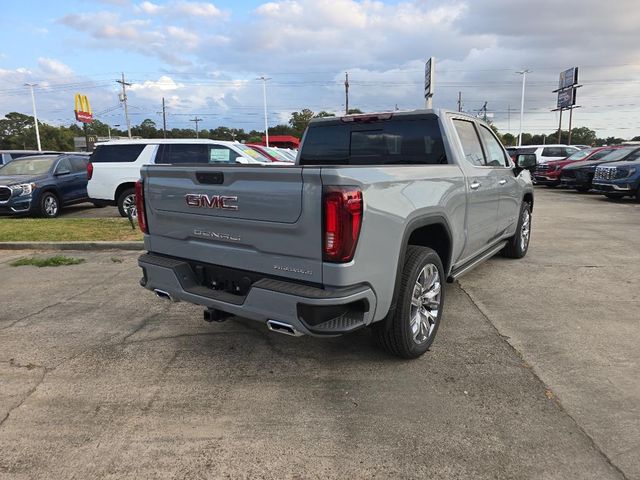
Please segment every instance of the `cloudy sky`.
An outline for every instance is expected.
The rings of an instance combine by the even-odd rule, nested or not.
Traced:
[[[270,126],[287,120],[291,112],[305,107],[339,113],[344,109],[344,73],[350,72],[350,106],[367,111],[420,108],[423,104],[424,60],[433,55],[437,60],[434,106],[455,109],[459,91],[465,111],[478,111],[485,103],[500,131],[518,133],[521,77],[516,71],[528,68],[524,130],[540,134],[557,128],[558,118],[554,108],[559,71],[579,65],[581,87],[573,126],[590,126],[601,136],[633,137],[640,134],[640,11],[635,0],[598,1],[594,0],[414,0],[401,1],[341,0],[220,0],[213,3],[181,0],[55,0],[5,0],[0,19],[0,115],[11,111],[32,112],[26,82],[36,82],[39,117],[55,125],[73,122],[73,93],[87,93],[99,119],[113,125],[125,124],[115,81],[123,71],[130,86],[129,99],[132,124],[150,118],[160,124],[161,97],[168,103],[168,127],[188,127],[195,114],[203,119],[203,129],[224,125],[248,129],[263,127],[261,74],[270,77],[267,85]]]

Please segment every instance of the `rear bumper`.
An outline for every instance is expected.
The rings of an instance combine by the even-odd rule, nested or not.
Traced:
[[[291,325],[296,330],[304,334],[316,336],[331,336],[350,332],[370,324],[375,316],[376,297],[372,289],[367,285],[359,285],[345,288],[325,289],[287,281],[265,278],[252,284],[246,296],[235,295],[200,285],[195,273],[187,261],[148,253],[139,257],[138,264],[143,270],[142,286],[151,291],[160,290],[167,293],[173,300],[181,300],[219,310],[266,324],[267,320],[273,320]]]

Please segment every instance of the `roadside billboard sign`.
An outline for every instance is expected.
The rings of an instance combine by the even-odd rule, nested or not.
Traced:
[[[560,73],[559,82],[559,88],[560,90],[574,86],[578,83],[578,67],[572,67]]]
[[[576,88],[572,87],[567,89],[559,90],[557,100],[557,109],[564,109],[569,108],[575,105],[576,99]]]
[[[91,108],[89,101],[86,95],[81,94],[77,93],[74,99],[74,111],[76,120],[83,123],[91,123],[93,119]]]

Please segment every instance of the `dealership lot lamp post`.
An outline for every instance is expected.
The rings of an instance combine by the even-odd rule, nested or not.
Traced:
[[[32,103],[34,120],[36,136],[37,144],[37,150],[40,151],[42,150],[41,145],[38,122],[36,107],[34,89],[34,87],[38,85],[34,83],[25,83],[24,85],[30,88]]]
[[[518,139],[518,146],[521,146],[522,136],[522,126],[523,122],[524,102],[525,90],[526,78],[526,74],[531,71],[527,69],[523,69],[525,70],[515,72],[523,75],[522,86],[521,102],[520,117],[520,125]]]
[[[266,146],[269,147],[269,143],[268,122],[267,110],[266,89],[266,81],[272,79],[268,77],[262,76],[256,79],[262,80],[263,84],[263,97],[264,111],[265,133]]]

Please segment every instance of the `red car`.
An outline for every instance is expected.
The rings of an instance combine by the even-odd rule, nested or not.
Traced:
[[[257,151],[257,152],[271,160],[273,162],[284,162],[291,163],[291,160],[283,154],[272,148],[263,145],[253,144],[245,144],[248,146]]]
[[[550,187],[554,187],[561,184],[560,174],[563,167],[575,162],[589,160],[597,160],[620,147],[612,146],[607,146],[580,150],[574,153],[565,159],[552,161],[542,164],[538,164],[533,174],[536,184],[546,185]]]

